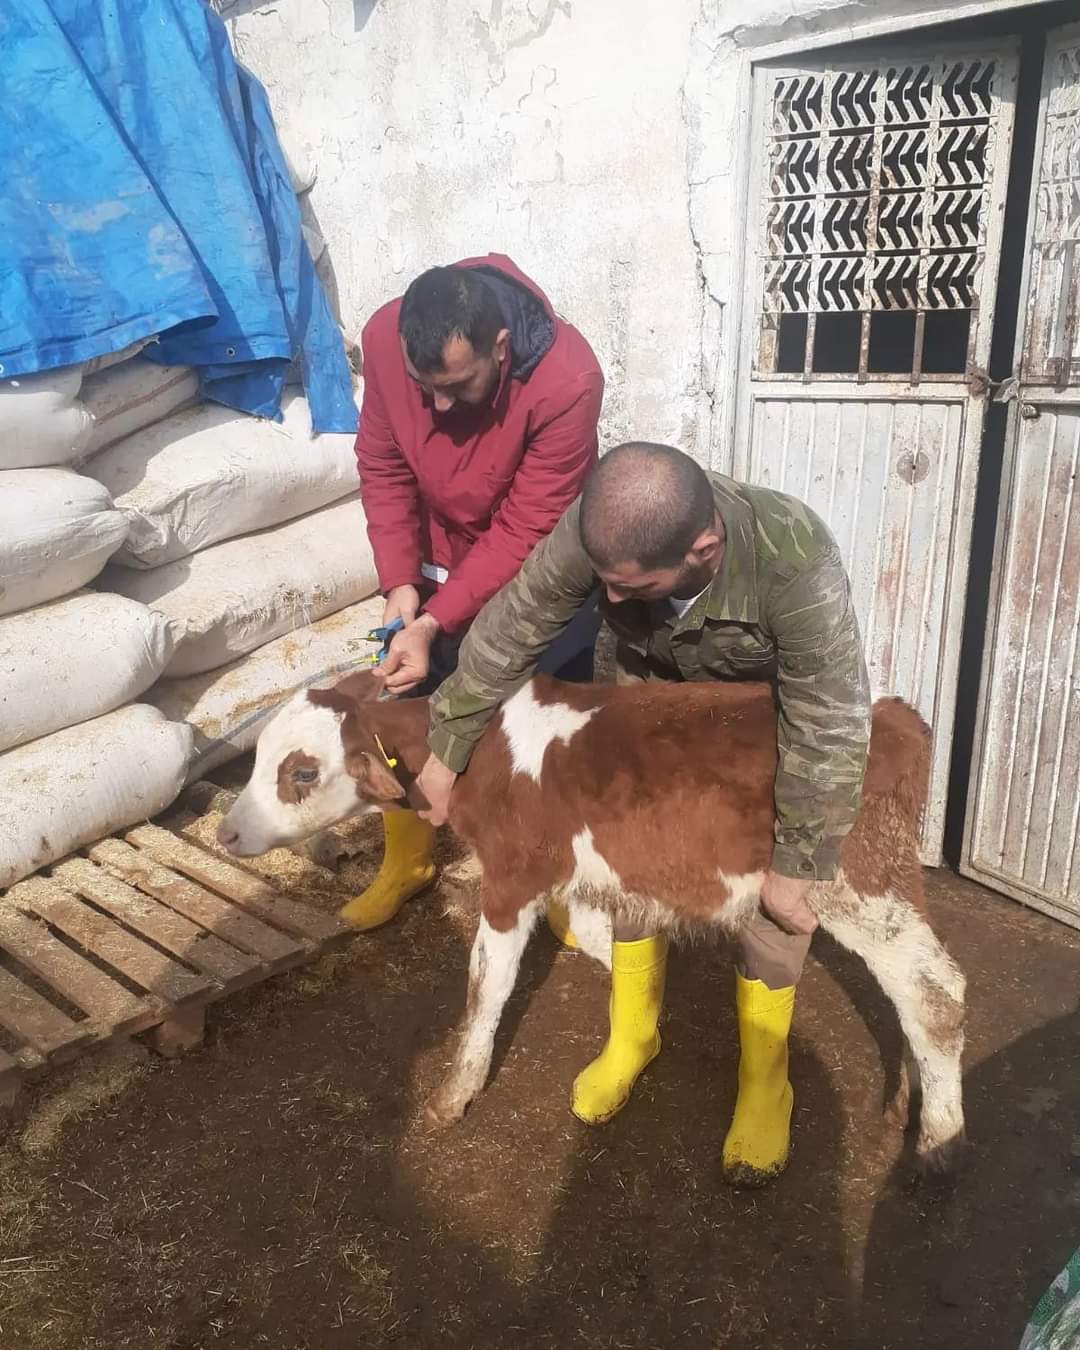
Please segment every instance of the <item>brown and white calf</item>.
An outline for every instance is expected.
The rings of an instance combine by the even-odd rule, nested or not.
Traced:
[[[481,915],[471,958],[467,1006],[455,1061],[428,1109],[442,1123],[460,1118],[487,1079],[496,1029],[531,931],[551,898],[643,918],[663,928],[689,930],[717,924],[734,931],[753,913],[772,853],[777,716],[770,686],[751,683],[648,684],[628,687],[568,684],[537,676],[508,700],[486,733],[452,795],[449,825],[474,848],[483,868]],[[842,871],[836,881],[814,885],[810,900],[824,930],[864,960],[895,1007],[923,1089],[918,1151],[925,1165],[945,1168],[963,1134],[961,1090],[964,978],[927,923],[917,845],[927,786],[929,731],[917,714],[900,700],[882,700],[875,705],[862,808],[842,851]],[[302,839],[353,814],[416,805],[414,781],[426,758],[427,701],[376,701],[379,684],[367,673],[348,677],[333,688],[297,694],[259,738],[253,776],[221,826],[220,841],[235,854],[250,856]]]

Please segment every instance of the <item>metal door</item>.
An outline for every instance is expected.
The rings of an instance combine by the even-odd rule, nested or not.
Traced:
[[[1080,24],[1052,31],[1047,43],[1025,274],[1026,307],[1020,324],[998,527],[979,716],[962,870],[995,888],[1080,927],[1080,663],[1077,656],[1080,627],[1080,183]]]
[[[924,862],[940,862],[972,511],[987,386],[986,375],[1015,97],[1017,45],[1011,38],[947,48],[915,45],[879,56],[756,70],[747,275],[736,431],[730,466],[734,475],[805,498],[830,523],[846,556],[875,693],[896,693],[911,701],[935,729],[931,791],[923,841]]]

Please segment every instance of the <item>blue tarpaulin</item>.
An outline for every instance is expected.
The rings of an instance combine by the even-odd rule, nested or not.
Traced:
[[[206,397],[244,411],[278,418],[287,366],[299,359],[315,430],[349,432],[357,421],[344,345],[301,231],[299,210],[263,88],[234,58],[223,23],[201,0],[3,0],[0,10],[0,161],[4,166],[0,203],[0,378],[86,361],[152,335],[161,336],[144,354],[161,363],[195,366]]]

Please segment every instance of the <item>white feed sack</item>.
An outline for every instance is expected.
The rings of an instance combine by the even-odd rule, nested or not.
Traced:
[[[172,679],[215,669],[270,641],[362,600],[376,592],[377,580],[360,500],[354,497],[271,529],[225,542],[192,556],[147,572],[111,565],[98,583],[98,589],[120,592],[163,613],[170,621],[176,646],[165,674]]]
[[[383,597],[376,595],[317,622],[281,637],[220,669],[182,679],[163,680],[146,695],[170,720],[189,722],[195,733],[195,749],[190,778],[201,778],[220,765],[253,748],[272,712],[298,689],[311,683],[328,684],[364,666],[356,662],[379,649],[365,638],[381,621],[384,605]]]
[[[0,618],[0,752],[109,712],[138,697],[158,679],[172,654],[172,640],[167,621],[160,614],[122,596],[82,591],[66,598]]]
[[[9,885],[78,848],[116,830],[150,818],[167,807],[183,788],[194,743],[190,726],[169,722],[156,708],[135,704],[0,754],[0,889]]]
[[[208,404],[185,410],[116,444],[94,458],[85,470],[105,485],[129,521],[128,538],[114,561],[130,567],[156,568],[226,540],[299,516],[358,490],[353,434],[328,434],[312,437],[307,400],[296,394],[284,400],[284,421],[279,424]]]
[[[136,356],[146,348],[158,340],[155,334],[135,341],[120,349],[91,358],[82,363],[82,371],[85,383],[87,377],[119,364],[127,362]]]
[[[82,368],[77,365],[38,374],[0,380],[0,471],[73,463],[83,455],[92,435],[94,417],[79,398],[83,377]]]
[[[86,460],[116,442],[160,421],[197,400],[199,387],[197,371],[188,367],[164,366],[138,357],[113,365],[84,379],[82,401],[93,417],[93,426],[80,460]]]
[[[80,588],[97,575],[126,537],[128,525],[124,514],[114,509],[109,492],[99,483],[67,469],[45,468],[0,472],[0,615],[41,604]]]

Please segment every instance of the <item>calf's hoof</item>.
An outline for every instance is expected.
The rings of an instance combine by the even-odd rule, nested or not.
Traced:
[[[429,1100],[425,1107],[425,1118],[429,1124],[437,1128],[445,1128],[461,1121],[465,1115],[470,1099],[461,1093],[440,1088]]]
[[[965,1132],[961,1130],[946,1141],[940,1142],[920,1137],[916,1150],[918,1171],[923,1180],[932,1183],[950,1183],[962,1168],[968,1149]]]

